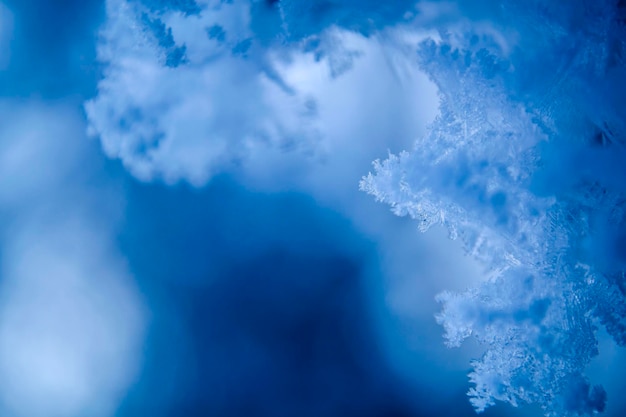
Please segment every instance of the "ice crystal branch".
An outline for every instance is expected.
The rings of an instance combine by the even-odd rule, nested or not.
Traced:
[[[413,150],[374,163],[374,172],[363,178],[360,188],[392,206],[394,214],[416,218],[421,232],[438,223],[448,228],[451,237],[461,239],[468,253],[482,262],[489,274],[480,286],[459,294],[446,292],[438,296],[443,308],[436,318],[444,327],[448,346],[457,346],[472,335],[486,348],[483,356],[472,363],[470,398],[478,413],[499,401],[541,404],[547,416],[592,415],[604,409],[606,394],[601,386],[591,386],[583,371],[597,351],[596,331],[602,324],[620,346],[626,344],[626,170],[626,113],[618,100],[626,96],[623,84],[617,81],[626,75],[624,13],[624,2],[592,0],[562,3],[535,1],[520,4],[514,1],[490,2],[497,14],[489,17],[494,23],[488,32],[481,25],[464,22],[451,31],[442,30],[440,39],[423,42],[419,49],[420,62],[440,89],[440,113],[427,135],[417,141]],[[497,22],[514,22],[510,27]]]

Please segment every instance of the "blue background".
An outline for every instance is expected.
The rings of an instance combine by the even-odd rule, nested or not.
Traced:
[[[462,386],[467,370],[443,371],[442,379],[450,378],[450,391],[420,383],[420,373],[433,372],[426,358],[413,359],[409,372],[415,376],[409,380],[392,366],[381,340],[380,321],[390,320],[391,312],[379,312],[385,295],[379,287],[383,272],[378,264],[377,243],[355,229],[349,219],[318,204],[311,196],[290,192],[265,193],[249,190],[232,178],[222,175],[203,188],[141,183],[126,173],[119,162],[101,159],[101,166],[87,183],[96,190],[108,183],[121,188],[125,197],[122,220],[116,243],[148,304],[151,316],[141,371],[119,408],[118,416],[276,416],[347,417],[474,416]],[[0,76],[0,96],[7,98],[36,98],[54,103],[63,99],[77,106],[94,95],[101,70],[94,56],[98,29],[104,19],[104,4],[94,0],[5,0],[16,18],[10,65]],[[536,409],[502,406],[487,410],[484,416],[538,414]],[[402,15],[396,9],[380,7],[372,24],[383,25]],[[304,30],[318,30],[325,20],[321,17],[317,23],[293,22]]]

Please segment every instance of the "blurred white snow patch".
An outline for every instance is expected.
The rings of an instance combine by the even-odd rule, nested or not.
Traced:
[[[313,159],[308,154],[286,153],[273,149],[260,150],[246,166],[247,182],[265,188],[294,187],[312,193],[324,204],[343,211],[352,211],[362,202],[358,195],[357,185],[362,175],[370,166],[372,160],[392,150],[397,151],[411,147],[416,137],[425,133],[426,126],[436,117],[438,102],[436,87],[417,66],[414,57],[415,46],[427,35],[417,30],[399,27],[368,37],[346,30],[332,27],[315,38],[324,54],[297,50],[291,51],[286,59],[278,51],[269,55],[270,62],[281,78],[297,96],[305,98],[314,116],[314,124],[319,135]]]
[[[183,181],[202,187],[219,173],[243,173],[253,186],[281,188],[314,184],[340,194],[348,185],[354,189],[370,161],[391,149],[407,149],[436,113],[438,100],[435,87],[417,67],[415,60],[417,45],[427,34],[411,22],[367,36],[333,27],[294,43],[272,42],[265,44],[251,28],[251,2],[209,2],[197,15],[171,11],[159,14],[127,0],[107,0],[107,22],[101,32],[98,56],[106,68],[96,97],[85,105],[91,134],[99,138],[108,157],[119,158],[133,175],[144,181],[161,180],[167,183]]]
[[[100,157],[84,136],[84,123],[76,111],[67,106],[9,100],[0,102],[0,113],[6,118],[0,129],[0,248],[2,258],[0,276],[0,414],[18,417],[99,417],[112,416],[138,371],[144,327],[144,313],[140,297],[122,259],[114,250],[111,232],[114,228],[120,196],[111,193],[108,185],[100,184],[96,192],[85,184],[92,179]]]
[[[13,16],[11,12],[4,4],[0,2],[0,70],[5,69],[9,63],[11,52],[10,44],[12,39],[13,31]]]
[[[145,181],[159,179],[171,184],[183,180],[200,187],[218,173],[234,171],[260,148],[309,150],[316,133],[306,125],[311,112],[304,98],[296,96],[272,77],[271,72],[264,67],[262,54],[252,42],[246,16],[249,5],[238,2],[227,4],[198,16],[186,16],[176,13],[158,17],[125,0],[108,0],[107,5],[107,22],[101,34],[102,41],[98,49],[99,58],[106,66],[104,79],[98,84],[98,96],[85,105],[90,124],[90,133],[99,136],[107,156],[120,159],[131,173]],[[212,27],[231,30],[225,41],[209,33]]]
[[[103,245],[101,237],[93,234],[93,227],[79,219],[62,224],[46,225],[36,221],[22,230],[18,237],[4,248],[0,305],[0,390],[1,403],[15,416],[35,417],[104,416],[112,415],[127,387],[136,374],[143,322],[138,300],[123,264]]]

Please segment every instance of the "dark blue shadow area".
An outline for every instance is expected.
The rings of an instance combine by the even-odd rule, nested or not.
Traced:
[[[405,13],[412,10],[416,0],[377,1],[373,0],[266,0],[252,2],[251,27],[255,33],[255,37],[263,42],[273,38],[284,40],[299,41],[311,35],[317,35],[327,28],[337,26],[357,32],[367,36],[381,29],[395,24],[403,19]]]
[[[374,256],[374,246],[357,235],[346,221],[335,214],[319,208],[308,197],[292,194],[266,195],[250,193],[225,180],[219,180],[204,191],[136,185],[131,185],[126,225],[121,244],[150,306],[152,318],[142,375],[122,406],[119,416],[325,416],[416,416],[408,390],[387,368],[370,325],[364,286],[364,265],[368,256]]]
[[[3,0],[14,15],[15,31],[11,45],[11,56],[9,65],[6,71],[0,72],[0,96],[29,97],[34,94],[43,98],[58,98],[72,96],[86,97],[94,94],[99,68],[95,60],[97,32],[104,19],[104,0]]]

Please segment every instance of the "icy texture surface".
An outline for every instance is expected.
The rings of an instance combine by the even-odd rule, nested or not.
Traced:
[[[592,415],[604,409],[606,393],[601,386],[591,384],[583,374],[591,358],[597,354],[596,330],[603,325],[619,345],[626,345],[626,129],[625,9],[624,1],[586,0],[568,2],[524,1],[483,1],[471,21],[458,21],[452,30],[442,30],[440,38],[424,42],[417,51],[422,65],[440,89],[440,114],[425,137],[419,139],[412,150],[374,163],[374,171],[362,180],[361,188],[392,207],[394,214],[414,217],[421,232],[438,223],[448,228],[451,238],[461,239],[468,253],[483,262],[487,274],[482,284],[463,293],[441,293],[442,312],[436,318],[444,327],[448,346],[456,346],[473,336],[486,348],[483,356],[472,364],[470,400],[479,413],[498,401],[541,404],[547,416]]]
[[[169,183],[182,181],[202,186],[219,173],[228,172],[246,164],[252,154],[261,159],[267,154],[286,153],[315,154],[319,146],[319,130],[316,124],[316,103],[311,97],[301,94],[283,79],[276,67],[289,64],[291,52],[314,55],[316,60],[327,59],[333,76],[338,76],[350,69],[356,53],[343,48],[328,28],[339,27],[365,35],[402,17],[413,0],[402,0],[389,3],[374,1],[336,0],[317,2],[306,0],[106,0],[107,19],[99,35],[98,58],[103,67],[103,77],[98,86],[98,94],[85,105],[90,125],[90,133],[99,138],[109,157],[119,158],[134,175],[143,180],[161,179]]]
[[[161,2],[107,0],[107,21],[101,33],[98,57],[104,66],[104,77],[98,85],[98,96],[85,105],[91,133],[99,137],[108,156],[120,159],[133,174],[143,180],[161,178],[167,182],[175,182],[181,179],[200,185],[215,175],[241,163],[251,151],[268,148],[310,150],[315,140],[314,130],[307,127],[314,110],[304,98],[296,97],[273,76],[272,70],[265,65],[267,59],[254,42],[250,24],[250,7],[239,2]]]

